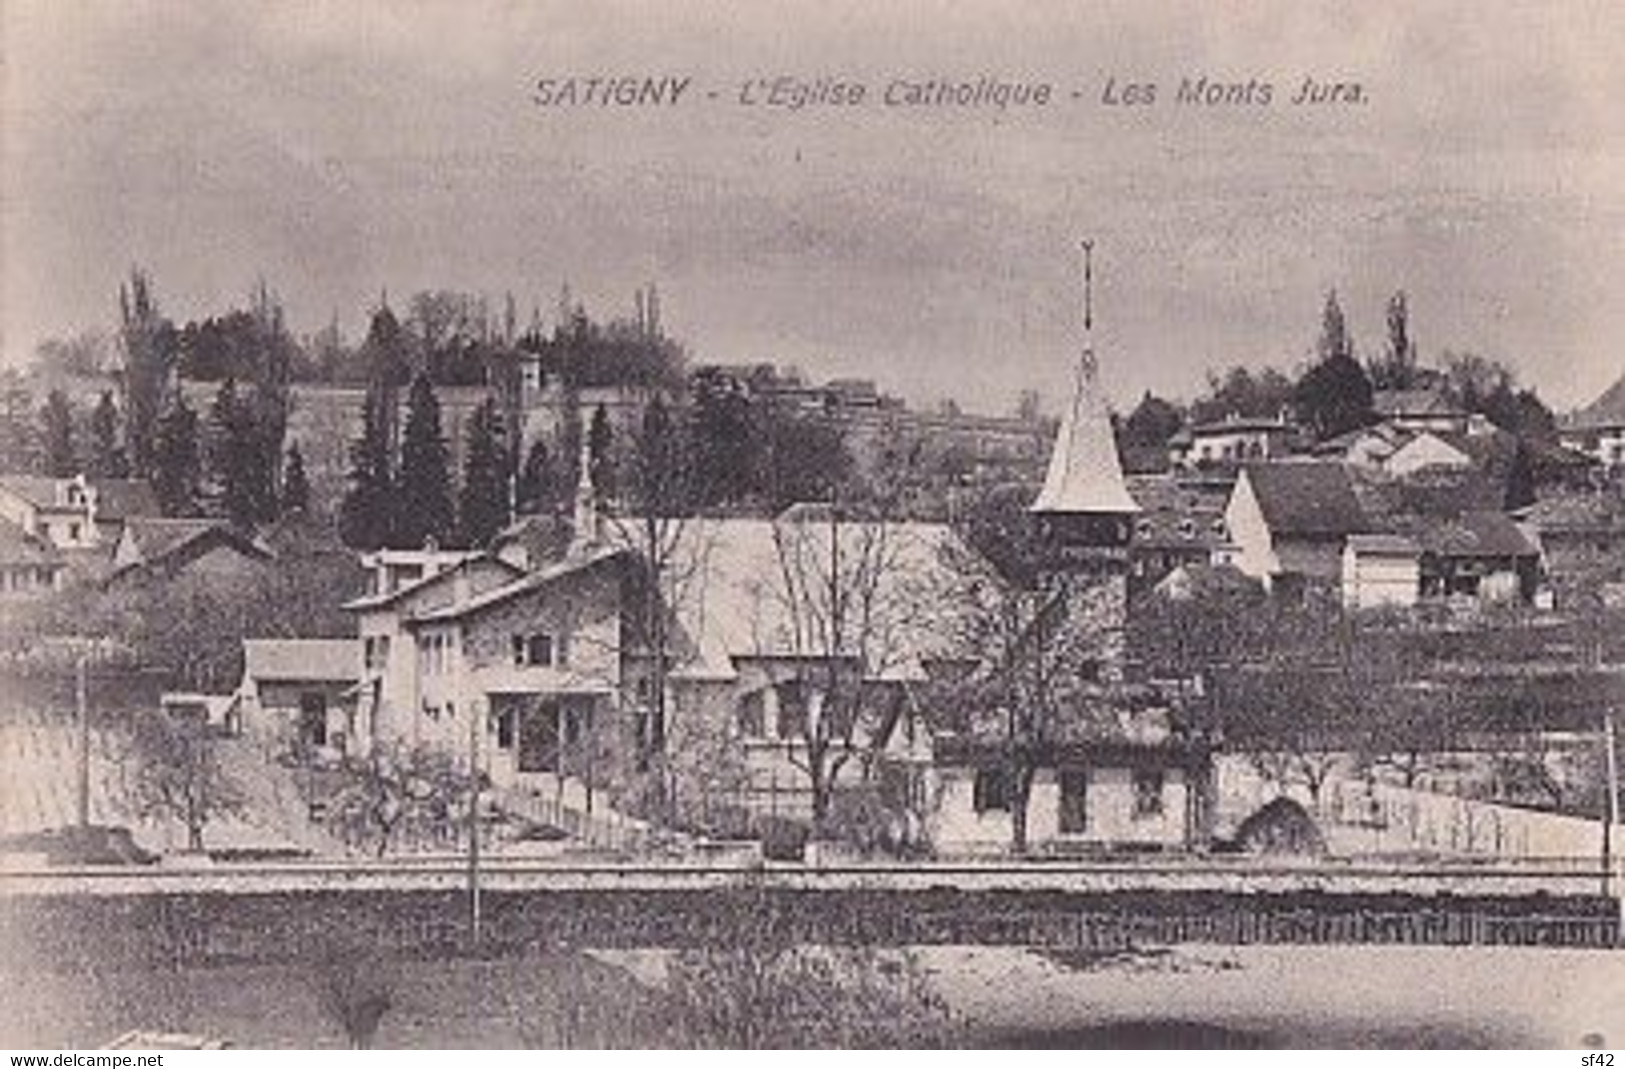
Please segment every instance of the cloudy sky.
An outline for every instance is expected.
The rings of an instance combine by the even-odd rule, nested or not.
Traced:
[[[314,330],[335,314],[353,339],[378,296],[432,287],[515,294],[550,311],[565,280],[595,313],[629,309],[635,286],[658,282],[668,327],[701,359],[789,361],[817,375],[862,374],[920,401],[950,395],[977,410],[1005,409],[1022,387],[1058,390],[1077,339],[1076,239],[1098,241],[1100,344],[1107,386],[1121,403],[1147,388],[1188,397],[1209,366],[1298,362],[1311,347],[1325,290],[1336,287],[1365,350],[1379,348],[1386,294],[1406,289],[1424,359],[1463,348],[1508,361],[1561,407],[1587,400],[1625,370],[1625,63],[1625,11],[1616,3],[1258,4],[819,2],[794,4],[415,2],[236,4],[5,0],[0,243],[4,306],[0,351],[17,363],[44,337],[113,323],[117,285],[133,262],[151,269],[165,311],[179,320],[239,303],[260,275],[284,296],[296,330]],[[873,99],[893,78],[1050,82],[1058,97],[1043,110],[886,109]],[[536,79],[573,76],[690,76],[695,88],[677,109],[538,108],[531,99]],[[787,112],[738,105],[741,80],[783,76],[865,82],[868,107]],[[1171,101],[1181,77],[1273,83],[1271,107],[1180,108]],[[1285,102],[1305,77],[1360,82],[1366,104],[1296,109]],[[1099,102],[1106,80],[1158,84],[1156,106],[1118,109]]]

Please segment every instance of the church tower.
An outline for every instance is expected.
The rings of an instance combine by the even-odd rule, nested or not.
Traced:
[[[1051,639],[1087,647],[1099,672],[1089,683],[1111,684],[1122,680],[1124,627],[1126,622],[1128,555],[1134,517],[1140,510],[1127,489],[1106,404],[1100,388],[1093,336],[1092,281],[1092,242],[1083,242],[1084,260],[1083,344],[1068,405],[1064,410],[1043,486],[1029,509],[1035,522],[1043,564],[1043,583],[1061,609],[1059,632]]]
[[[1084,338],[1069,405],[1065,409],[1042,489],[1030,507],[1052,567],[1065,570],[1111,574],[1126,572],[1128,543],[1134,514],[1140,511],[1127,489],[1107,408],[1098,383],[1098,364],[1093,345],[1092,280],[1092,242],[1084,242]]]

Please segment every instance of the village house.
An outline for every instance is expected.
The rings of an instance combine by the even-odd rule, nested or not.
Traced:
[[[1464,435],[1487,432],[1490,425],[1482,415],[1467,412],[1449,400],[1442,389],[1435,386],[1409,389],[1377,390],[1372,395],[1372,409],[1377,421],[1410,433],[1427,432]]]
[[[244,639],[242,679],[235,696],[231,727],[296,748],[335,757],[364,752],[366,740],[357,728],[355,692],[360,673],[355,654],[355,642],[350,639]]]
[[[0,475],[0,516],[59,550],[79,550],[93,548],[100,543],[101,528],[97,524],[98,491],[83,475],[67,478],[27,475]]]
[[[150,579],[173,579],[184,575],[201,576],[224,583],[237,582],[255,575],[276,554],[263,541],[223,520],[203,518],[138,518],[126,521],[111,554],[110,569],[104,582],[110,586]]]
[[[1314,587],[1335,589],[1342,580],[1344,543],[1350,535],[1372,533],[1346,469],[1343,464],[1301,460],[1283,462],[1245,465],[1239,474],[1225,511],[1225,520],[1238,548],[1234,563],[1246,574],[1264,583],[1267,588],[1294,596]]]
[[[0,599],[9,600],[34,597],[61,589],[66,563],[62,554],[51,542],[8,518],[0,517]]]
[[[1559,440],[1566,447],[1591,457],[1609,473],[1625,472],[1625,376],[1622,376],[1594,401],[1562,422],[1559,428]]]
[[[1153,588],[1176,569],[1229,564],[1237,551],[1223,514],[1229,491],[1227,487],[1169,474],[1130,476],[1127,481],[1129,492],[1141,509],[1136,516],[1130,546],[1130,586],[1135,591]]]
[[[0,520],[14,528],[3,553],[13,560],[0,560],[0,572],[11,575],[10,591],[27,593],[60,589],[72,583],[98,580],[109,572],[114,548],[130,521],[158,516],[159,510],[150,486],[143,480],[111,479],[92,480],[81,474],[67,478],[30,475],[0,474]]]
[[[1298,434],[1296,427],[1284,418],[1248,418],[1230,416],[1223,419],[1194,425],[1175,434],[1169,443],[1170,461],[1174,467],[1188,469],[1233,468],[1243,463],[1278,459],[1293,453]]]

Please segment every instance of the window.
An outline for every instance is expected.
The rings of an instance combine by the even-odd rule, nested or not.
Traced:
[[[1066,768],[1059,771],[1059,794],[1058,831],[1062,834],[1082,834],[1088,830],[1088,778],[1086,770],[1078,768]]]
[[[369,671],[381,671],[386,669],[389,655],[390,641],[389,636],[370,636],[364,639],[364,667]]]
[[[498,750],[509,750],[513,748],[515,729],[515,715],[513,709],[504,709],[496,716],[496,738]]]
[[[1196,531],[1196,526],[1193,520],[1187,517],[1180,520],[1178,527],[1180,536],[1185,539],[1191,539],[1195,537]]]
[[[765,692],[757,691],[746,695],[741,703],[739,718],[741,734],[747,739],[760,739],[766,736],[766,711]]]
[[[528,635],[515,635],[510,639],[514,665],[518,667],[545,667],[563,663],[562,647],[556,651],[554,637],[546,633],[535,633]],[[555,661],[556,652],[561,656]]]
[[[81,524],[75,522],[69,524],[69,532],[68,536],[70,541],[77,542],[81,539]]]
[[[1001,768],[980,768],[976,770],[973,786],[973,807],[977,814],[989,812],[1004,812],[1010,809],[1012,786],[1008,772]]]
[[[784,740],[792,740],[800,737],[804,734],[807,723],[807,704],[805,691],[801,682],[791,682],[778,685],[775,689],[777,700],[777,712],[775,728],[777,737]]]
[[[1160,769],[1139,769],[1134,771],[1132,781],[1134,806],[1133,815],[1137,818],[1147,818],[1160,817],[1164,811],[1164,772]]]
[[[561,668],[569,665],[570,646],[567,635],[560,634],[556,639],[554,645],[554,663]]]

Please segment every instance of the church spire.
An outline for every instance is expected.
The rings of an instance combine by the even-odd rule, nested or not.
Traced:
[[[1126,487],[1111,422],[1098,381],[1098,367],[1093,340],[1092,277],[1092,240],[1082,243],[1084,255],[1084,343],[1076,371],[1070,404],[1064,411],[1042,489],[1030,508],[1031,512],[1051,515],[1128,514],[1140,511]]]

